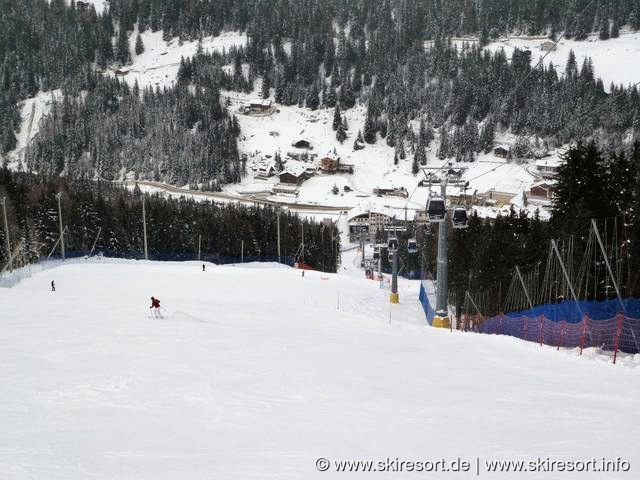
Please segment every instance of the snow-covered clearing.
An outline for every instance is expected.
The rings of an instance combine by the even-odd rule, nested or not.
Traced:
[[[60,100],[62,94],[61,89],[47,92],[40,92],[34,97],[28,99],[22,102],[21,115],[21,125],[20,129],[16,134],[17,146],[10,154],[14,168],[25,168],[21,161],[24,156],[24,150],[29,143],[35,138],[40,128],[40,121],[49,114],[54,101]]]
[[[155,88],[171,87],[176,81],[181,58],[191,58],[196,54],[198,47],[198,41],[190,41],[182,42],[176,37],[167,42],[163,40],[163,31],[152,32],[148,30],[140,34],[144,47],[144,52],[137,56],[134,51],[137,34],[137,30],[130,34],[129,41],[133,62],[129,65],[116,69],[112,69],[105,73],[113,76],[117,70],[123,74],[121,78],[127,82],[132,87],[136,81],[141,89],[149,86]],[[247,34],[240,32],[225,32],[217,37],[204,37],[201,46],[204,53],[217,52],[222,52],[231,48],[243,46],[247,43]]]
[[[108,1],[110,0],[81,0],[86,4],[92,4],[94,7],[97,13],[100,14],[104,13],[108,8]],[[71,5],[72,1],[73,0],[65,0],[66,5]],[[48,0],[49,3],[51,3],[51,0]],[[76,4],[78,3],[77,1]]]
[[[503,48],[509,60],[515,48],[522,50],[530,50],[532,54],[532,66],[536,66],[544,55],[545,65],[553,64],[559,74],[563,75],[570,50],[574,52],[579,70],[585,59],[591,58],[595,77],[603,80],[604,87],[608,91],[612,83],[626,88],[640,82],[640,74],[638,67],[640,60],[640,32],[627,31],[623,30],[618,38],[613,38],[605,41],[599,40],[598,35],[593,34],[583,41],[577,41],[573,39],[561,39],[557,44],[555,49],[548,52],[540,47],[544,44],[555,43],[551,39],[544,37],[511,37],[489,44],[486,48],[493,51]]]
[[[358,251],[345,252],[344,269],[338,274],[299,271],[275,264],[219,266],[194,262],[164,263],[104,259],[68,264],[33,275],[12,288],[0,288],[0,478],[183,479],[210,478],[239,479],[341,478],[333,462],[343,460],[437,462],[469,461],[470,472],[440,474],[441,478],[472,478],[478,466],[481,478],[523,478],[521,474],[493,474],[486,472],[486,460],[601,462],[601,458],[630,462],[630,472],[590,474],[575,472],[536,473],[534,478],[635,478],[640,465],[636,427],[639,423],[640,357],[625,356],[612,366],[610,356],[555,349],[508,338],[428,328],[417,299],[419,284],[414,281],[399,281],[400,305],[389,305],[389,291],[366,279],[356,267]],[[149,296],[161,298],[164,319],[151,317]],[[315,464],[320,457],[331,460],[328,472],[319,472]],[[411,474],[394,472],[375,478],[397,478]],[[56,292],[50,291],[50,280],[56,281]]]

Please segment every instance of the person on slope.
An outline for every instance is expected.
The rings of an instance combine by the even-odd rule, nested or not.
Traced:
[[[148,308],[152,309],[152,311],[154,316],[157,317],[161,316],[160,311],[160,301],[152,296],[151,299],[151,306]]]

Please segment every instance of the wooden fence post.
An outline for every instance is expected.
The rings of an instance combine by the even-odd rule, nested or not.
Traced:
[[[620,339],[623,325],[625,317],[621,314],[616,315],[616,334],[614,348],[614,354],[613,363],[615,364],[616,362],[617,354],[620,344]]]
[[[560,323],[560,333],[558,341],[557,350],[559,350],[560,346],[564,346],[563,344],[565,328],[565,322],[563,319]]]
[[[543,315],[538,316],[539,334],[540,346],[544,345],[543,344]]]
[[[585,314],[583,318],[583,327],[582,334],[580,340],[580,355],[582,355],[582,352],[585,345],[586,340],[586,336],[588,328],[589,320],[589,316]]]

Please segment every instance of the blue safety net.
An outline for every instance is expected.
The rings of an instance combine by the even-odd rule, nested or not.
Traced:
[[[577,303],[573,300],[565,300],[559,303],[541,305],[533,308],[514,312],[504,313],[508,318],[515,319],[525,316],[532,317],[537,317],[542,315],[548,319],[554,321],[565,321],[571,323],[578,323],[583,320],[584,315],[588,315],[592,320],[602,320],[609,319],[620,313],[633,318],[640,318],[640,299],[632,298],[622,299],[622,303],[617,299],[612,299],[603,301],[587,300],[579,300]]]

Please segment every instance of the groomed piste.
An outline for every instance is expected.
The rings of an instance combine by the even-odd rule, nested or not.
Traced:
[[[305,272],[276,264],[213,265],[196,262],[161,262],[103,259],[69,263],[36,273],[10,288],[0,288],[0,426],[0,478],[74,478],[111,479],[208,478],[243,479],[286,478],[342,478],[335,468],[336,461],[467,461],[488,478],[485,461],[544,459],[582,461],[621,458],[637,470],[640,460],[634,426],[640,422],[636,393],[640,390],[640,356],[621,354],[616,365],[596,348],[586,349],[582,357],[576,350],[545,346],[508,337],[429,328],[418,300],[419,281],[399,280],[399,305],[389,305],[389,292],[361,275],[354,252],[346,252],[340,274]],[[536,472],[536,478],[584,478],[585,472]],[[151,317],[149,297],[160,298],[163,318]],[[598,478],[631,478],[629,472],[617,471]],[[316,463],[321,458],[329,459],[329,471],[319,472]],[[468,478],[472,474],[448,472],[443,478]],[[521,479],[522,473],[501,473],[498,478]],[[381,478],[398,478],[398,472],[376,473]]]

